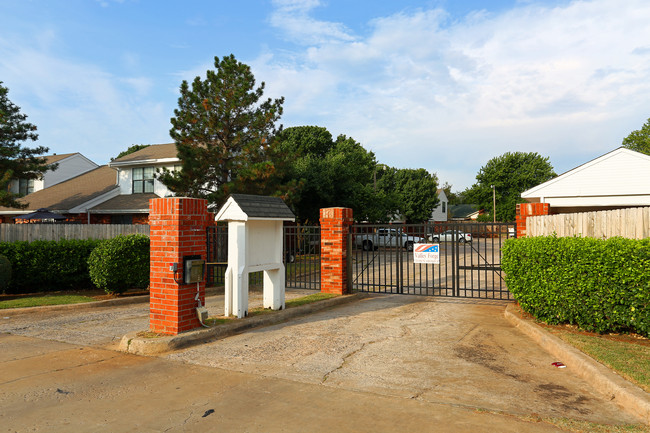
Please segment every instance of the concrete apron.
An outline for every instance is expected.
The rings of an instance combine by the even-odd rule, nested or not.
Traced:
[[[572,366],[560,370],[550,364],[555,361],[564,361],[544,350],[504,318],[505,303],[489,301],[433,298],[393,295],[373,297],[288,322],[247,332],[210,343],[164,355],[166,359],[328,387],[417,400],[425,402],[516,414],[571,418],[601,423],[629,423],[648,422],[637,416],[626,412],[577,375]]]
[[[362,400],[387,398],[386,402],[412,401],[452,413],[457,408],[502,411],[515,414],[568,417],[608,423],[632,423],[641,421],[638,417],[627,414],[591,385],[576,375],[583,366],[571,362],[545,351],[504,319],[505,304],[498,302],[406,296],[376,296],[365,300],[273,326],[254,330],[205,345],[164,355],[168,359],[221,368],[213,371],[220,377],[240,371],[265,380],[288,380],[314,392],[353,392],[347,397]],[[2,317],[0,332],[87,345],[115,348],[120,337],[130,331],[147,329],[148,304],[64,313],[55,311]],[[48,351],[41,352],[45,340],[21,341],[26,356],[44,368],[42,374],[58,374],[59,368],[50,362]],[[222,297],[207,298],[214,308],[223,307]],[[79,349],[70,349],[71,373],[78,363],[74,358]],[[20,372],[8,369],[13,378],[9,382],[22,383]],[[549,365],[554,361],[564,361],[568,368],[559,370]],[[33,371],[23,360],[16,365],[27,368],[24,377],[32,377]],[[179,366],[166,374],[182,376],[182,364],[171,363]],[[110,351],[100,357],[120,359],[125,356]],[[7,338],[3,339],[3,353],[11,353]],[[121,378],[125,370],[119,366],[116,371]],[[210,374],[208,370],[201,370],[203,376]]]

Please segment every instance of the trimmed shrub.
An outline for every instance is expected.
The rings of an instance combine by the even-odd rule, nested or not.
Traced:
[[[586,330],[602,333],[609,332],[634,332],[650,337],[650,239],[634,240],[617,237],[605,240],[578,237],[560,238],[553,236],[542,237],[511,239],[505,242],[503,249],[502,267],[506,274],[506,284],[524,311],[549,324],[574,324]]]
[[[11,280],[11,276],[12,272],[11,263],[4,255],[0,255],[0,292],[5,293],[9,286]]]
[[[4,242],[0,243],[0,254],[6,256],[12,266],[12,278],[6,293],[25,293],[83,289],[92,287],[88,272],[87,260],[92,250],[102,241],[91,239],[86,240],[34,241]]]
[[[108,293],[122,293],[129,289],[146,289],[149,284],[149,238],[144,235],[121,235],[109,240],[104,241],[92,251],[88,259],[90,277],[94,285],[104,290]]]

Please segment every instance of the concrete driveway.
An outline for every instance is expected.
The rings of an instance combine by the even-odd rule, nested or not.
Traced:
[[[396,295],[374,297],[287,323],[260,329],[167,355],[166,359],[334,388],[416,400],[437,405],[456,406],[522,415],[534,414],[551,417],[566,417],[602,423],[639,422],[602,396],[588,384],[573,374],[571,368],[559,369],[551,365],[555,359],[505,320],[503,313],[506,304],[498,302]]]
[[[504,303],[393,295],[371,297],[342,307],[155,358],[138,357],[108,350],[124,332],[146,329],[146,305],[87,312],[33,315],[0,320],[0,341],[0,423],[6,431],[42,430],[49,431],[253,431],[363,431],[538,432],[563,431],[539,421],[537,417],[562,417],[612,424],[640,422],[606,399],[568,368],[558,370],[550,364],[556,360],[503,319]],[[209,302],[219,305],[218,296]]]

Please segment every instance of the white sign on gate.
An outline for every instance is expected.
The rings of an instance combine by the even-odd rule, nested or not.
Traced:
[[[416,243],[413,250],[414,254],[414,263],[438,264],[440,263],[439,252],[439,244],[424,244]]]

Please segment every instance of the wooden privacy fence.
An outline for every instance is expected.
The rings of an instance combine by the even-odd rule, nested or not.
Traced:
[[[0,224],[0,242],[6,242],[44,240],[79,239],[108,239],[113,238],[121,234],[143,234],[149,236],[149,225],[113,224],[92,224],[88,225],[84,224]]]
[[[550,235],[556,233],[558,237],[578,236],[605,239],[618,236],[634,239],[650,238],[650,207],[640,207],[602,211],[576,213],[536,216],[528,217],[526,221],[526,235],[529,237]]]

